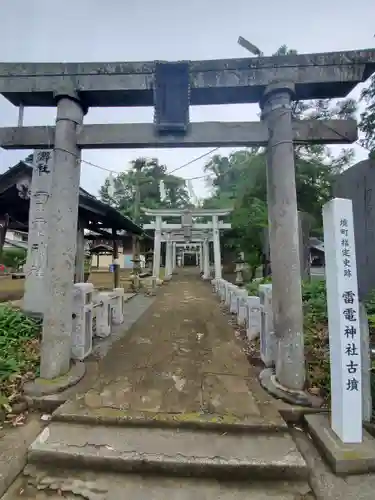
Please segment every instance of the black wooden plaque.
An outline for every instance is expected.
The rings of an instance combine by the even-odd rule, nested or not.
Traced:
[[[185,62],[169,63],[171,62],[155,62],[155,69],[154,92],[154,124],[158,133],[178,133],[183,134],[187,132],[189,121],[190,86],[189,63]]]

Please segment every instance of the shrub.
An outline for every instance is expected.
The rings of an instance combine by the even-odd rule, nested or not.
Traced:
[[[249,283],[246,284],[246,289],[249,295],[254,296],[259,296],[259,285],[271,283],[272,281],[271,277],[266,277],[268,278],[263,278],[254,280]]]
[[[304,318],[304,333],[305,351],[307,367],[307,374],[309,386],[318,390],[324,398],[329,398],[330,390],[330,369],[329,348],[328,325],[326,294],[325,282],[321,280],[314,280],[303,283],[302,292]]]
[[[4,266],[10,268],[17,269],[19,265],[21,265],[25,262],[27,251],[19,248],[13,248],[11,249],[4,249],[1,256],[0,261]]]
[[[372,291],[367,297],[365,301],[366,310],[367,310],[368,319],[369,323],[370,335],[374,335],[375,333],[375,291]]]
[[[10,399],[14,398],[15,392],[18,392],[23,380],[23,376],[28,376],[36,373],[39,362],[39,343],[40,323],[29,318],[19,311],[7,306],[0,306],[0,393],[1,397],[0,404],[4,406],[4,403]]]
[[[321,280],[311,280],[313,281],[303,283],[302,290],[302,296],[304,311],[305,321],[312,325],[319,323],[327,324],[328,320],[326,290],[325,281]]]

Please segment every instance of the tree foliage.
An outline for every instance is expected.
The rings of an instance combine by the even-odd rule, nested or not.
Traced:
[[[366,107],[365,111],[361,113],[360,130],[364,133],[364,137],[361,142],[363,146],[369,150],[371,157],[375,157],[375,75],[373,75],[370,80],[369,86],[363,90],[361,96],[361,100],[365,103]]]
[[[6,268],[10,268],[16,270],[17,270],[19,266],[25,263],[27,251],[20,248],[5,248],[2,252],[0,259],[0,263],[4,265]]]
[[[227,156],[216,155],[205,165],[213,195],[203,203],[205,207],[214,208],[233,207],[232,220],[233,232],[229,244],[244,251],[248,262],[254,270],[261,262],[263,250],[263,235],[268,224],[266,160],[264,148],[252,148],[245,150],[237,151]],[[342,150],[338,156],[334,157],[325,145],[295,145],[296,186],[298,209],[310,214],[314,233],[320,235],[322,225],[322,205],[330,199],[333,179],[353,158],[354,153],[352,149]],[[356,110],[356,102],[351,99],[333,102],[329,100],[293,101],[292,113],[293,119],[325,119],[353,117]],[[283,56],[297,53],[283,45],[275,55]]]
[[[159,208],[182,208],[190,205],[189,195],[184,182],[181,178],[167,173],[167,167],[159,163],[158,159],[154,158],[139,158],[131,163],[131,168],[125,172],[119,173],[113,180],[114,189],[112,194],[110,189],[111,181],[109,176],[105,181],[99,192],[101,200],[109,204],[119,210],[122,214],[131,218],[134,216],[134,204],[137,186],[137,169],[140,169],[139,180],[141,207],[152,209]],[[159,184],[163,179],[167,196],[164,201],[161,200]],[[141,222],[144,223],[149,219],[141,213]]]

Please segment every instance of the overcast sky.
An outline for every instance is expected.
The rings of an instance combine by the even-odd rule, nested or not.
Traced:
[[[373,47],[375,30],[375,0],[316,0],[312,2],[297,0],[188,0],[1,0],[0,31],[0,62],[83,62],[172,60],[246,57],[248,53],[237,44],[238,35],[242,35],[258,46],[267,55],[271,55],[282,43],[303,53],[359,49]],[[138,150],[84,151],[82,158],[118,172],[128,169],[129,161],[140,156],[156,156],[171,170],[204,153],[206,149],[165,149],[161,150]],[[258,119],[259,108],[255,105],[230,105],[222,106],[191,107],[190,121],[249,121]],[[145,122],[153,120],[153,110],[149,108],[108,109],[91,109],[85,119],[85,123]],[[82,164],[81,186],[96,195],[106,176],[105,171]],[[55,109],[26,108],[24,125],[54,124]],[[0,96],[0,126],[14,126],[17,122],[17,109]],[[0,150],[0,173],[26,156],[27,152]],[[187,178],[202,175],[205,159],[179,171],[182,177]],[[194,190],[201,197],[207,192],[202,179],[194,182]],[[366,158],[366,152],[357,148],[357,159]],[[222,148],[220,152],[227,155],[230,150]],[[358,88],[352,94],[355,98],[360,93]]]

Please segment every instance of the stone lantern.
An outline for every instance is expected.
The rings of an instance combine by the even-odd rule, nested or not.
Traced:
[[[146,271],[151,273],[152,275],[153,269],[153,262],[154,252],[151,250],[149,250],[145,255],[146,267]]]
[[[245,262],[244,258],[244,254],[243,252],[239,252],[237,259],[235,261],[236,266],[235,269],[236,275],[235,284],[241,288],[244,284],[243,273]]]

